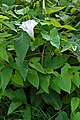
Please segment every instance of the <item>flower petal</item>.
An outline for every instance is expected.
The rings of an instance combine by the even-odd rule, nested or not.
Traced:
[[[27,29],[26,32],[30,35],[28,36],[34,37],[34,30],[32,29]]]
[[[19,27],[22,28],[24,30],[30,29],[28,27],[28,25],[26,22],[22,22],[22,25]]]
[[[34,32],[33,28],[38,24],[35,20],[29,20],[21,23],[23,24],[19,27],[21,28],[29,34],[29,36],[34,37]]]
[[[33,28],[38,24],[35,20],[31,20],[31,27]]]

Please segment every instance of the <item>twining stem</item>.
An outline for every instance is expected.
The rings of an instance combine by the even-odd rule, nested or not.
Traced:
[[[41,64],[43,65],[44,54],[45,52],[46,41],[45,44],[44,44],[42,53],[41,58]]]
[[[68,105],[66,106],[61,110],[55,114],[51,117],[50,116],[50,120],[56,116],[59,112],[64,110],[70,106]]]
[[[46,13],[46,9],[45,0],[43,0],[43,12],[44,16]]]
[[[45,0],[43,0],[43,10],[45,10],[46,9],[45,4]]]

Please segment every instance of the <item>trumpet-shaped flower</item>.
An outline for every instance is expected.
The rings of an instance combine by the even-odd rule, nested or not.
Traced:
[[[33,31],[34,27],[38,24],[35,20],[27,20],[29,21],[22,22],[21,26],[19,27],[21,28],[29,34],[29,36],[34,37],[34,29]]]

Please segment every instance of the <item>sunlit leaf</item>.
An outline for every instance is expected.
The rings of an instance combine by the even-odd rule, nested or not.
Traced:
[[[65,45],[61,51],[62,52],[63,52],[70,49],[72,46],[72,44],[69,44]]]
[[[0,19],[10,19],[6,16],[0,15]]]
[[[72,8],[71,11],[72,15],[73,14],[79,9],[75,8]]]
[[[69,25],[65,25],[61,26],[61,28],[65,28],[71,30],[77,30],[75,28]]]
[[[53,26],[57,27],[61,27],[61,24],[55,19],[51,19],[51,24],[52,22]]]
[[[16,14],[20,15],[20,14],[24,15],[25,14],[29,11],[29,7],[27,5],[26,7],[18,10],[14,10]]]
[[[50,39],[50,34],[49,36],[47,31],[41,31],[41,33],[42,37],[48,41],[50,41],[51,37]]]
[[[58,12],[65,8],[65,6],[63,7],[54,7],[53,9],[51,8],[47,10],[48,15],[49,14]]]

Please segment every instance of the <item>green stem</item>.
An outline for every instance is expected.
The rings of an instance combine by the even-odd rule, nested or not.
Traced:
[[[64,110],[70,106],[68,105],[66,106],[61,110],[55,114],[51,117],[49,118],[51,119],[55,117],[59,112]]]
[[[45,0],[43,0],[43,13],[45,16],[46,12]]]
[[[43,65],[44,54],[45,52],[46,41],[45,44],[44,44],[42,53],[41,58],[41,64]]]

